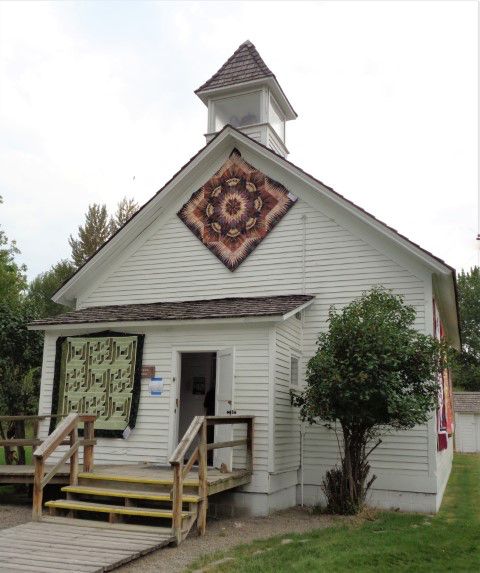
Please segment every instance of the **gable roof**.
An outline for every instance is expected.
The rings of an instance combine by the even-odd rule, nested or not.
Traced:
[[[471,413],[480,413],[480,392],[454,392],[454,412]]]
[[[270,77],[275,77],[263,60],[253,44],[247,40],[239,46],[239,47],[214,75],[194,92],[197,94],[203,91],[225,87],[249,81]]]
[[[282,295],[280,296],[252,297],[244,297],[190,301],[119,305],[86,308],[73,311],[57,316],[33,321],[30,326],[64,325],[68,324],[73,325],[112,322],[186,320],[284,316],[293,313],[314,299],[313,295]]]
[[[122,249],[119,242],[130,230],[140,226],[137,236],[152,220],[147,218],[146,213],[152,211],[165,194],[175,187],[190,170],[194,169],[201,162],[218,146],[229,147],[229,153],[237,141],[245,144],[269,158],[309,184],[319,192],[325,194],[383,234],[401,245],[421,259],[437,272],[452,275],[457,318],[455,319],[457,332],[460,340],[458,320],[458,301],[455,269],[433,254],[412,241],[350,200],[291,162],[264,145],[254,140],[239,130],[228,124],[218,133],[185,164],[172,177],[154,196],[142,206],[132,218],[119,229],[66,281],[60,287],[52,297],[56,302],[69,303],[67,298],[62,299],[68,288],[84,274],[88,272],[97,261],[104,258],[107,252],[114,248]]]

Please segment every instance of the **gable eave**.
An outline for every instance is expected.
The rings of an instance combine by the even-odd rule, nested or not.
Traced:
[[[96,269],[101,269],[106,258],[112,257],[133,240],[155,219],[161,204],[179,184],[183,182],[210,158],[230,152],[235,145],[242,144],[249,147],[253,152],[257,153],[300,180],[309,187],[325,196],[381,233],[385,237],[407,251],[432,272],[441,274],[444,278],[451,277],[455,289],[455,269],[407,238],[311,175],[265,146],[249,137],[234,127],[226,125],[214,138],[201,149],[148,201],[141,207],[139,211],[102,246],[52,297],[55,302],[72,305]]]
[[[454,268],[441,259],[397,231],[367,211],[299,167],[259,142],[252,139],[234,127],[228,126],[230,130],[236,134],[239,141],[252,147],[264,157],[270,160],[279,167],[285,169],[315,191],[319,192],[358,218],[364,221],[369,226],[376,229],[386,237],[401,246],[428,266],[430,270],[448,275],[455,272]]]
[[[165,185],[158,190],[147,202],[143,204],[133,217],[119,229],[52,295],[52,300],[57,303],[72,306],[82,289],[82,285],[94,271],[102,266],[102,262],[108,257],[113,256],[121,249],[123,244],[128,244],[138,236],[152,221],[152,217],[159,205],[170,192],[211,155],[222,153],[227,150],[229,135],[234,135],[230,131],[231,126],[227,125],[170,178]]]

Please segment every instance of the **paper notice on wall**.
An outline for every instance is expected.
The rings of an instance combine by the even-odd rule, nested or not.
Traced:
[[[163,391],[163,378],[161,377],[153,377],[150,379],[149,386],[149,391],[151,396],[161,396]]]

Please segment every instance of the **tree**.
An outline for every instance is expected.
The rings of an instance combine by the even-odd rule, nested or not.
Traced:
[[[337,432],[340,454],[340,466],[327,472],[323,484],[329,510],[336,513],[351,514],[360,510],[376,476],[370,476],[369,456],[381,442],[380,436],[391,429],[407,429],[426,422],[437,404],[438,387],[437,375],[443,367],[444,353],[442,345],[432,337],[418,332],[413,326],[416,309],[403,303],[403,299],[380,287],[375,287],[337,312],[332,306],[328,317],[329,330],[318,337],[318,350],[308,363],[306,386],[302,392],[292,396],[292,402],[299,407],[301,417],[311,423],[319,423]]]
[[[453,364],[453,377],[455,386],[469,391],[480,391],[480,269],[477,265],[468,272],[462,271],[458,277],[458,295],[460,322],[460,327],[462,334],[462,350],[457,354]]]
[[[10,306],[4,302],[0,303],[0,380],[1,384],[0,401],[0,412],[10,415],[15,415],[36,413],[38,394],[39,373],[42,356],[42,334],[38,331],[29,331],[27,325],[37,317],[36,308],[26,299],[21,305]]]
[[[25,265],[19,265],[15,260],[15,256],[21,253],[16,245],[15,241],[10,241],[3,230],[0,227],[0,299],[11,304],[17,304],[27,285],[25,273],[26,269]],[[0,195],[0,204],[4,203]]]
[[[72,258],[73,262],[77,268],[86,262],[105,242],[110,237],[111,231],[106,205],[90,204],[85,217],[85,222],[83,226],[78,226],[78,238],[75,239],[71,234],[69,238],[69,243],[72,250]]]
[[[131,217],[139,210],[139,206],[133,198],[127,199],[129,198],[125,197],[118,203],[116,213],[111,219],[111,234],[115,233],[118,230],[131,219]]]
[[[26,289],[25,266],[18,264],[14,257],[20,253],[13,240],[11,243],[0,228],[0,413],[10,415],[36,413],[39,386],[42,345],[42,335],[38,332],[32,332],[27,329],[27,324],[36,317],[35,306],[25,297]],[[0,425],[0,434],[2,439],[14,436],[18,438],[24,437],[24,427],[17,423],[9,423],[7,429]],[[13,450],[6,448],[6,463],[13,463]],[[24,462],[24,451],[19,447],[19,460]]]
[[[78,226],[78,238],[69,237],[69,243],[72,250],[72,259],[76,269],[86,262],[100,247],[138,211],[138,205],[133,198],[124,197],[117,205],[116,213],[110,218],[107,211],[106,205],[93,204],[89,205],[85,218],[85,222],[83,226]]]
[[[75,271],[75,267],[72,262],[66,260],[62,260],[54,265],[47,271],[38,275],[30,284],[28,288],[28,298],[35,307],[39,317],[48,317],[57,315],[68,310],[65,306],[53,302],[51,298],[61,285],[72,276]]]

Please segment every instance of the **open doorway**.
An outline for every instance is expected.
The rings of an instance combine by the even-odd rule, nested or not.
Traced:
[[[217,360],[215,352],[181,352],[181,359],[180,395],[179,406],[179,421],[178,442],[182,439],[194,416],[215,415],[216,403],[216,380]],[[213,427],[208,427],[207,442],[213,442]],[[207,462],[211,466],[213,462],[213,452],[209,451]]]

